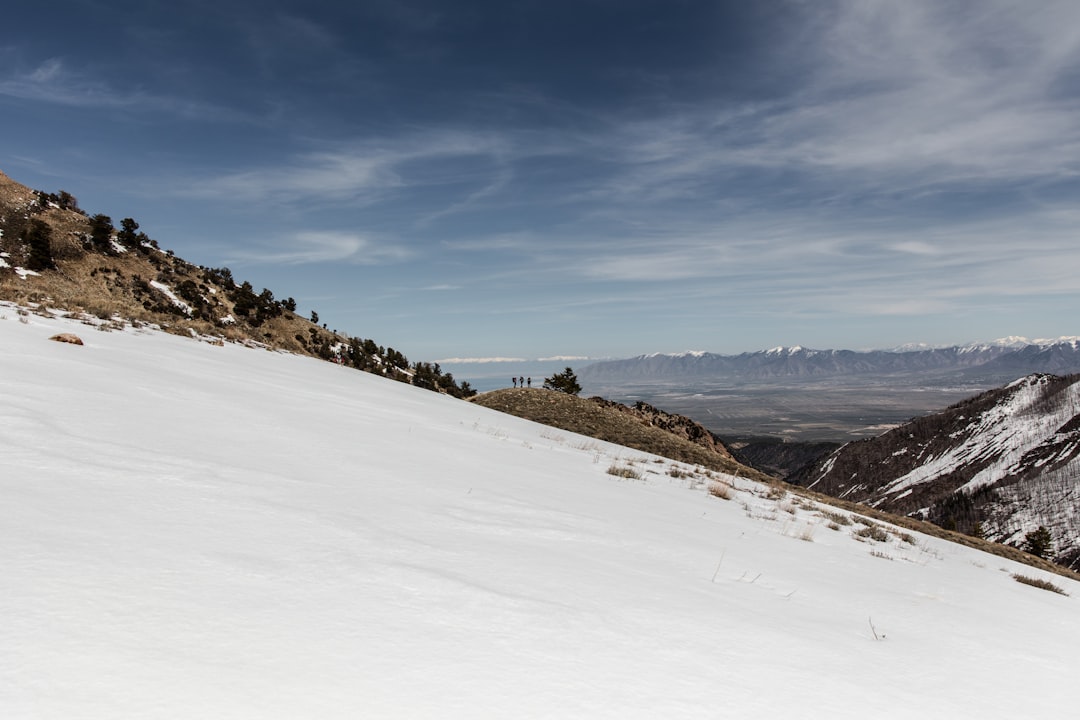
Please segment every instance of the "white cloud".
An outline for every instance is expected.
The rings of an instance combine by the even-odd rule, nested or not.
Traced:
[[[498,363],[516,363],[527,362],[528,360],[524,358],[514,357],[495,357],[453,358],[446,358],[436,361],[442,364],[475,364]]]
[[[267,201],[303,204],[322,201],[348,199],[351,203],[370,204],[384,199],[390,193],[438,183],[443,180],[425,171],[425,164],[442,160],[475,157],[498,158],[504,149],[502,138],[490,133],[459,131],[429,131],[363,141],[346,141],[324,150],[295,155],[284,163],[216,177],[194,184],[192,195],[217,195],[249,201]],[[480,190],[469,203],[485,195]]]
[[[307,231],[298,233],[285,243],[289,249],[266,252],[250,250],[239,255],[245,261],[275,264],[306,264],[345,261],[355,264],[368,265],[391,263],[405,260],[412,256],[412,251],[405,247],[391,244],[381,244],[360,234],[334,231]]]

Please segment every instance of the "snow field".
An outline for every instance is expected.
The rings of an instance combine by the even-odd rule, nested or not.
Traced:
[[[933,538],[855,540],[860,522],[831,529],[819,510],[741,478],[708,478],[693,469],[314,359],[135,331],[100,332],[68,319],[18,315],[0,305],[0,648],[0,715],[6,718],[410,718],[903,717],[998,718],[1061,712],[1079,667],[1078,584]],[[1015,583],[1011,572],[1046,577],[1070,593],[1068,597]],[[87,344],[79,347],[46,341],[60,331],[77,332]],[[709,484],[723,480],[734,486],[727,500],[709,495]],[[610,475],[612,465],[634,467],[642,480]],[[692,475],[681,479],[666,474],[674,466]]]

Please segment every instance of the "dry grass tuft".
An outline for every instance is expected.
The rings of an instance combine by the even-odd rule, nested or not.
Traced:
[[[611,475],[628,479],[641,480],[643,477],[642,473],[638,470],[632,467],[618,465],[617,463],[613,463],[607,470],[606,472]]]
[[[1018,582],[1045,590],[1068,596],[1068,594],[1061,588],[1048,581],[1019,574],[1013,574],[1012,578]]]
[[[875,523],[867,521],[864,527],[854,532],[854,536],[879,542],[887,542],[890,536],[883,528]]]
[[[720,499],[729,500],[733,498],[734,492],[733,488],[729,483],[721,481],[714,481],[709,484],[708,490],[709,494]]]

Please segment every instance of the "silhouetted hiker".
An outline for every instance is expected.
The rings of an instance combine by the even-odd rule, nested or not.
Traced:
[[[517,386],[517,378],[513,376],[512,380],[514,388],[518,387]]]
[[[531,388],[531,376],[527,378],[528,386],[529,387]]]
[[[525,381],[524,377],[519,377],[519,383],[520,387],[524,388],[525,386]]]

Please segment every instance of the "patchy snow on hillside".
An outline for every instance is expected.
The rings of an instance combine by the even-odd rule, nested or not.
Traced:
[[[157,332],[100,332],[64,318],[18,317],[10,306],[0,308],[0,568],[0,718],[765,718],[1056,717],[1073,704],[1072,686],[1080,670],[1080,584],[934,538],[881,528],[879,541],[809,505],[739,478],[706,478],[689,468],[312,358],[201,343]],[[1049,580],[1071,594],[1065,596],[1015,582],[1013,572]],[[84,347],[47,341],[62,330],[82,334]],[[723,479],[732,486],[725,500],[707,492]],[[640,479],[611,474],[612,468],[632,468]]]
[[[970,491],[997,481],[1013,470],[1023,455],[1044,441],[1080,411],[1080,386],[1074,385],[1067,388],[1065,395],[1052,410],[1035,412],[1030,409],[1044,397],[1039,390],[1049,380],[1044,376],[1032,376],[1019,379],[1008,386],[1012,393],[1008,400],[992,408],[973,420],[963,432],[955,434],[964,438],[939,457],[929,457],[912,471],[898,478],[881,491],[881,503],[887,495],[895,496],[912,487],[950,473],[966,464],[981,461],[989,463],[959,490]]]
[[[181,309],[187,315],[192,315],[192,309],[190,305],[178,297],[167,285],[155,280],[148,283],[151,286],[166,296],[172,304]]]

